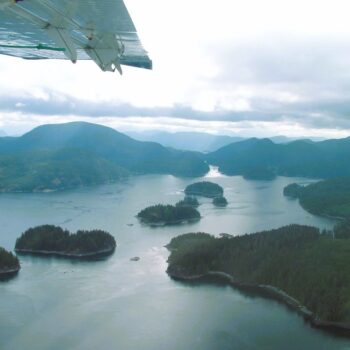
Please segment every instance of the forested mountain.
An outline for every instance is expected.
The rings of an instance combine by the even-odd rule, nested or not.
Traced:
[[[219,166],[219,170],[224,173],[230,175],[243,175],[257,169],[262,173],[268,173],[277,175],[294,176],[300,176],[320,178],[329,178],[343,176],[350,176],[350,163],[348,160],[350,156],[350,138],[338,139],[315,142],[308,140],[302,140],[296,141],[286,144],[276,144],[269,139],[259,139],[253,138],[244,141],[231,144],[207,155],[206,158],[210,164]]]
[[[72,123],[39,126],[21,137],[6,137],[0,138],[0,190],[5,191],[29,191],[47,189],[58,189],[106,182],[116,180],[127,174],[138,174],[151,173],[170,174],[178,176],[202,176],[209,170],[207,164],[195,153],[168,149],[156,143],[137,141],[108,127],[82,122],[74,122]]]

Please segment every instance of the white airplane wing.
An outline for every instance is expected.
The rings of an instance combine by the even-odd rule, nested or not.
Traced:
[[[93,59],[103,71],[113,71],[117,70],[122,74],[121,65],[125,65],[148,69],[152,69],[152,62],[149,58],[140,41],[134,25],[123,0],[0,0],[0,54],[14,56],[26,59],[69,59],[74,63],[78,60]]]

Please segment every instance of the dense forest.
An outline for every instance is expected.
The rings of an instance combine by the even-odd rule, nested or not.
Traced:
[[[268,139],[262,139],[252,138],[240,142],[236,142],[223,147],[216,151],[205,155],[204,159],[210,164],[218,166],[220,172],[229,175],[245,175],[247,178],[254,175],[254,169],[257,169],[256,173],[273,175],[290,176],[298,176],[314,178],[333,178],[341,176],[350,176],[350,138],[338,139],[315,142],[308,140],[300,140],[291,142],[284,144],[277,144]]]
[[[199,182],[188,185],[185,190],[185,194],[189,196],[202,196],[212,198],[223,195],[223,188],[219,185],[218,184],[207,181],[201,181],[203,182]]]
[[[163,205],[159,204],[152,206],[148,207],[140,211],[136,216],[143,222],[149,224],[173,224],[200,219],[200,213],[196,209],[191,206],[183,206]]]
[[[194,233],[182,235],[173,239],[167,247],[171,252],[168,261],[168,267],[167,271],[171,276],[179,278],[188,277],[204,274],[210,271],[221,271],[233,276],[237,282],[256,284],[269,285],[279,288],[298,300],[310,310],[323,320],[333,321],[350,322],[350,240],[336,237],[329,233],[321,233],[317,228],[298,225],[290,225],[281,228],[242,236],[216,238],[204,233]]]
[[[17,270],[17,272],[20,268],[20,264],[18,258],[10,252],[6,251],[4,248],[0,247],[0,276],[9,272],[10,271]]]
[[[17,239],[15,247],[16,252],[21,253],[43,253],[41,252],[65,255],[72,257],[84,257],[84,255],[89,256],[106,252],[107,253],[112,253],[116,246],[115,238],[107,232],[100,230],[89,230],[91,231],[80,230],[75,233],[71,233],[67,230],[65,230],[60,227],[52,225],[42,225],[27,230]]]
[[[301,186],[297,184],[293,184],[289,185],[284,188],[284,195],[299,199],[301,206],[306,210],[314,214],[337,217],[350,220],[350,178],[337,178],[335,179],[330,179],[314,183],[307,186]]]
[[[213,198],[213,204],[218,207],[226,207],[228,204],[227,199],[223,196],[220,196]]]
[[[176,203],[176,206],[186,206],[195,207],[195,208],[199,206],[199,203],[197,198],[193,196],[184,196],[186,197],[182,200]]]

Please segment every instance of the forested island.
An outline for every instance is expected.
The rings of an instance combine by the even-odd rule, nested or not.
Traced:
[[[218,207],[226,207],[228,204],[227,199],[223,196],[218,196],[220,197],[215,197],[213,200],[213,204]]]
[[[199,203],[197,198],[193,196],[184,196],[186,197],[182,200],[176,203],[176,206],[188,206],[193,207],[195,208],[199,206]]]
[[[336,237],[328,232],[321,233],[316,227],[297,225],[290,225],[281,228],[247,235],[232,237],[226,235],[220,238],[215,237],[205,233],[190,233],[173,238],[167,247],[171,252],[168,261],[167,273],[173,278],[183,280],[196,280],[216,276],[236,287],[267,293],[281,300],[299,312],[316,326],[325,327],[338,327],[350,331],[350,240]]]
[[[185,194],[189,196],[201,196],[211,198],[217,197],[223,195],[223,188],[219,185],[218,184],[207,181],[201,181],[203,182],[199,182],[188,185],[185,189]]]
[[[10,252],[1,247],[0,248],[0,280],[6,279],[13,276],[19,272],[20,268],[20,264],[18,258]]]
[[[52,225],[42,225],[27,230],[16,240],[15,251],[22,254],[49,255],[60,256],[70,258],[95,258],[109,255],[113,253],[116,247],[116,242],[113,236],[107,232],[100,230],[93,230],[87,231],[83,230],[79,230],[75,233],[71,233],[67,230],[65,230],[60,227]]]
[[[303,208],[313,214],[350,220],[350,178],[338,178],[336,179],[330,179],[310,184],[311,185],[303,186],[296,184],[291,184],[285,187],[283,191],[284,195],[295,198],[298,198],[300,203]]]
[[[200,218],[200,213],[194,208],[190,206],[183,206],[163,205],[160,204],[148,207],[140,211],[137,216],[142,222],[154,226],[170,225],[175,224],[179,224],[199,220]]]

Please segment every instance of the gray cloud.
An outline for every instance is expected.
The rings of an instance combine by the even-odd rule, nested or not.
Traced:
[[[324,129],[350,129],[350,44],[344,41],[327,39],[322,41],[304,40],[290,40],[285,42],[275,37],[262,43],[254,42],[236,45],[214,45],[205,49],[211,52],[212,61],[219,69],[219,74],[201,79],[205,90],[220,97],[224,95],[228,102],[242,99],[250,107],[245,111],[237,111],[238,108],[222,107],[226,105],[219,102],[217,108],[209,112],[199,110],[190,105],[177,104],[170,108],[158,107],[147,108],[134,106],[130,103],[91,101],[80,99],[53,91],[44,91],[48,98],[44,99],[32,97],[28,95],[18,96],[3,94],[0,98],[0,111],[43,116],[70,116],[95,118],[104,117],[151,117],[155,118],[162,117],[201,121],[252,122],[286,122],[295,123],[305,128]],[[238,93],[239,89],[249,93]]]
[[[260,98],[252,98],[250,102],[253,110],[239,112],[232,110],[226,110],[220,109],[208,112],[197,110],[189,106],[177,105],[170,108],[155,107],[151,108],[137,107],[126,103],[122,104],[114,102],[95,102],[82,100],[66,95],[50,92],[47,99],[24,96],[0,96],[0,112],[11,112],[16,111],[22,114],[45,116],[70,116],[95,118],[104,117],[115,117],[119,118],[132,117],[164,117],[202,121],[215,121],[238,122],[248,121],[255,122],[293,122],[305,127],[339,129],[350,129],[350,93],[348,98],[342,97],[288,103]]]

